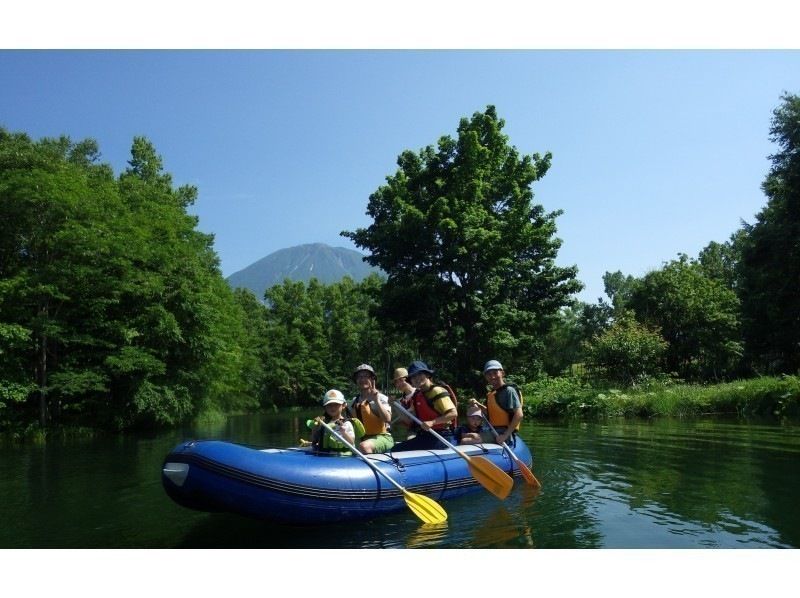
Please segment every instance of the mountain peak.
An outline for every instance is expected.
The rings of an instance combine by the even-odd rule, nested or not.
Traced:
[[[251,290],[259,299],[263,299],[265,290],[274,285],[282,283],[285,278],[297,281],[308,282],[312,277],[324,284],[331,284],[349,276],[358,283],[372,273],[380,273],[379,269],[371,266],[363,260],[364,255],[357,251],[341,247],[332,247],[323,243],[310,243],[278,250],[227,277],[228,284],[233,288],[242,287]]]

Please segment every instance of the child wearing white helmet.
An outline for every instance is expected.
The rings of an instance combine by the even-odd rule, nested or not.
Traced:
[[[323,421],[328,424],[351,444],[355,444],[355,434],[352,422],[344,417],[346,402],[344,396],[339,390],[331,389],[326,392],[322,400],[322,404],[325,414],[307,422],[312,429],[312,447],[315,451],[328,452],[335,452],[349,456],[351,452],[346,445],[325,429],[319,422]]]

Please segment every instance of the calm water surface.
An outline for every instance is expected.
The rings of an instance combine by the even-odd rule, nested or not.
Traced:
[[[168,499],[160,484],[162,459],[173,446],[188,438],[218,438],[258,446],[292,446],[308,434],[300,425],[309,414],[286,414],[232,417],[224,424],[175,430],[154,435],[49,442],[46,446],[0,447],[0,548],[166,548],[170,547],[357,548],[753,548],[800,547],[800,512],[795,508],[800,482],[800,428],[795,425],[714,420],[611,421],[595,423],[526,422],[522,433],[535,455],[533,470],[544,486],[538,493],[519,481],[511,495],[502,503],[486,491],[441,503],[448,513],[448,523],[438,527],[422,526],[410,511],[378,519],[372,525],[335,525],[319,527],[286,527],[226,514],[205,514],[181,508]]]

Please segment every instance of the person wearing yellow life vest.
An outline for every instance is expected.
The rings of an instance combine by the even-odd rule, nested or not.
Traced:
[[[432,429],[449,441],[453,434],[454,422],[457,417],[457,408],[448,390],[441,386],[435,385],[432,380],[433,371],[423,361],[414,361],[408,368],[408,380],[415,389],[409,398],[410,405],[408,409],[423,423],[415,436],[397,444],[393,448],[393,452],[417,450],[443,449],[448,447],[428,430]]]
[[[351,416],[359,419],[363,425],[365,434],[358,447],[363,453],[381,453],[386,452],[394,446],[394,440],[388,429],[391,419],[391,408],[387,396],[379,392],[376,386],[377,377],[373,368],[367,364],[361,364],[354,371],[352,377],[359,391],[359,395],[354,397],[349,407],[349,412]]]
[[[353,445],[357,439],[352,422],[346,418],[344,413],[346,402],[344,396],[339,390],[331,389],[323,395],[322,404],[325,411],[325,415],[308,421],[307,425],[312,429],[311,443],[314,450],[322,452],[332,452],[347,455],[352,454],[348,447],[328,431],[319,421],[323,421],[331,426],[335,431]]]
[[[482,405],[475,399],[470,399],[470,405],[478,405],[498,432],[497,444],[505,442],[514,445],[513,435],[518,429],[523,418],[522,401],[518,388],[505,382],[505,372],[500,362],[496,360],[489,360],[484,366],[483,374],[490,387],[487,396],[486,405]]]

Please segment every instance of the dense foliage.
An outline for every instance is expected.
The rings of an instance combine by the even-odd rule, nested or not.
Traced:
[[[662,360],[669,346],[659,333],[642,325],[629,316],[620,318],[607,330],[593,339],[588,348],[587,361],[600,370],[598,373],[605,379],[631,385],[657,375],[661,372]]]
[[[89,141],[74,143],[67,138],[31,141],[27,136],[0,131],[0,220],[4,224],[0,242],[0,349],[3,356],[0,385],[0,418],[8,423],[27,420],[35,410],[40,424],[76,420],[117,427],[173,423],[213,405],[224,411],[253,403],[242,372],[243,352],[237,341],[245,321],[218,269],[211,237],[195,230],[196,219],[185,212],[197,194],[193,187],[174,187],[151,143],[141,137],[134,140],[128,169],[116,179],[108,165],[99,164],[96,143]]]
[[[757,216],[754,224],[746,226],[740,266],[740,277],[743,320],[748,355],[756,370],[771,372],[796,372],[800,367],[800,95],[785,95],[781,106],[775,110],[770,132],[772,140],[778,145],[779,151],[771,157],[772,167],[762,186],[768,199],[767,204]]]
[[[668,404],[676,381],[704,383],[763,373],[798,374],[800,355],[800,98],[788,94],[775,112],[770,134],[779,147],[763,186],[769,200],[753,224],[745,224],[724,243],[711,242],[694,260],[683,254],[640,277],[608,271],[603,279],[608,300],[586,305],[571,298],[580,287],[574,267],[558,267],[555,219],[560,215],[533,203],[532,185],[549,170],[551,155],[521,156],[502,132],[504,124],[492,106],[459,123],[456,139],[444,135],[435,147],[400,154],[397,171],[368,198],[369,227],[342,233],[370,252],[367,259],[389,276],[329,283],[285,281],[258,297],[245,290],[232,291],[221,275],[211,236],[196,230],[197,220],[187,212],[198,192],[192,186],[175,186],[150,141],[134,138],[128,168],[118,175],[100,161],[96,143],[65,138],[38,140],[0,130],[0,429],[67,423],[116,428],[171,424],[203,414],[314,404],[327,387],[353,392],[350,373],[358,363],[372,363],[385,390],[391,370],[421,357],[452,385],[482,394],[481,363],[500,358],[514,381],[524,384],[528,414],[652,413],[653,404],[632,399],[644,391]],[[796,413],[796,377],[775,386],[744,383],[750,395],[738,407],[717,396],[709,407],[726,411],[757,403],[759,412]]]
[[[380,317],[396,330],[411,327],[429,361],[447,371],[455,381],[464,384],[477,380],[482,359],[497,358],[518,375],[534,376],[540,373],[545,351],[542,340],[558,311],[582,285],[576,279],[576,267],[557,267],[555,260],[561,241],[555,237],[558,212],[546,213],[541,205],[534,205],[531,185],[545,175],[550,165],[551,155],[520,155],[502,132],[504,124],[492,107],[459,122],[457,139],[441,136],[436,148],[429,146],[416,153],[407,150],[398,157],[399,170],[370,196],[366,212],[374,221],[368,228],[342,233],[370,253],[368,261],[389,275],[382,292]]]

